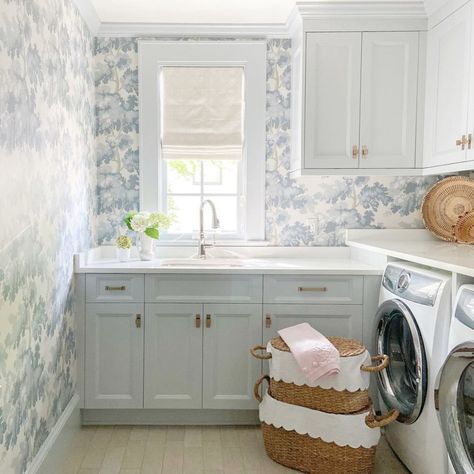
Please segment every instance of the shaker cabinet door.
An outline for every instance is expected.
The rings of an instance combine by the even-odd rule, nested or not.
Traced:
[[[415,149],[417,106],[418,55],[419,32],[374,32],[372,33],[363,33],[362,48],[362,75],[360,128],[361,168],[413,168],[415,164]]]
[[[198,304],[171,304],[159,303],[146,305],[147,322],[145,334],[145,361],[144,404],[145,408],[201,408],[202,362],[202,317],[201,313],[202,305]]]
[[[253,396],[253,387],[261,372],[261,363],[250,354],[249,349],[262,342],[262,306],[258,304],[210,304],[204,306],[204,318],[203,377],[203,408],[232,409],[256,409],[258,405]]]
[[[361,49],[361,33],[307,33],[306,38],[306,71],[305,94],[304,168],[358,168],[360,87]]]
[[[86,340],[85,355],[85,408],[143,408],[143,345],[144,321],[143,304],[135,303],[94,303],[87,305],[85,326]]]

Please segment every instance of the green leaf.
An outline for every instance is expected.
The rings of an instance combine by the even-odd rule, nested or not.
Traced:
[[[159,239],[159,230],[155,228],[148,228],[145,230],[145,234],[150,237],[154,239]]]
[[[123,220],[123,221],[128,228],[128,229],[133,231],[132,227],[131,226],[131,221],[134,215],[138,214],[137,213],[136,211],[129,211]]]

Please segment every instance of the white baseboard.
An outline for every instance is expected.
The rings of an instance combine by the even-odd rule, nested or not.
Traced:
[[[75,433],[79,430],[81,425],[79,403],[79,395],[75,394],[70,401],[30,465],[27,469],[25,474],[50,474],[58,471],[69,451]]]

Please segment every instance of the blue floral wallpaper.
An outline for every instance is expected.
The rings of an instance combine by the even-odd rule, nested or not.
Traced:
[[[345,228],[416,228],[422,226],[419,208],[422,197],[428,187],[439,178],[433,177],[368,177],[318,176],[294,179],[288,175],[290,163],[291,40],[273,39],[267,42],[267,107],[266,192],[266,235],[271,244],[289,246],[314,245],[343,245]],[[117,233],[121,218],[127,211],[138,207],[139,196],[138,143],[138,90],[137,40],[132,38],[97,38],[95,56],[96,104],[96,130],[98,173],[98,237],[100,242],[111,242]]]
[[[75,348],[73,302],[73,254],[88,247],[94,241],[96,188],[96,163],[94,151],[94,117],[93,38],[70,0],[0,0],[0,159],[2,163],[0,213],[2,220],[0,235],[0,468],[1,474],[24,473],[75,392]]]

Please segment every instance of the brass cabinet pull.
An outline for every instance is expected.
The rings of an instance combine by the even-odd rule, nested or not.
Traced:
[[[141,328],[141,314],[136,314],[135,322],[136,328]]]
[[[211,314],[206,314],[206,328],[210,328],[211,326]]]
[[[298,287],[298,292],[327,292],[327,287]]]
[[[357,145],[354,145],[352,148],[352,155],[353,159],[357,159],[359,154],[359,150]]]
[[[365,145],[363,145],[362,148],[362,158],[367,158],[368,152],[369,154],[368,147]]]
[[[126,290],[126,286],[122,285],[123,286],[107,286],[109,285],[105,286],[105,290],[108,291],[124,291]]]
[[[472,135],[470,132],[467,137],[467,143],[468,149],[471,149],[472,141]]]
[[[272,319],[270,314],[267,314],[265,318],[265,326],[266,328],[270,328],[272,323]]]
[[[468,140],[466,136],[467,135],[462,135],[461,139],[457,139],[456,142],[456,146],[461,146],[461,149],[464,150],[466,145],[467,143],[468,145]]]
[[[195,326],[196,328],[200,328],[201,326],[201,316],[200,314],[196,314],[195,317]]]

